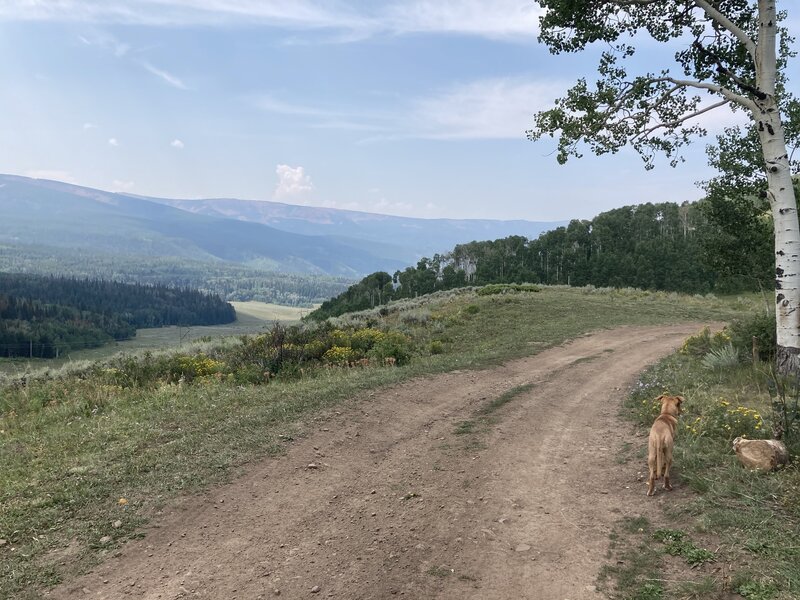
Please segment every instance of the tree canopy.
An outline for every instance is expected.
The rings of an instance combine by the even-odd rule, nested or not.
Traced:
[[[786,66],[793,55],[789,33],[781,24],[787,13],[778,11],[777,0],[612,0],[540,0],[545,9],[539,39],[554,53],[582,51],[595,42],[603,45],[598,68],[599,79],[591,86],[583,77],[550,109],[537,114],[528,136],[534,140],[546,135],[558,137],[558,161],[564,163],[570,156],[579,157],[585,145],[597,154],[616,152],[628,144],[640,153],[649,169],[656,154],[664,153],[673,165],[682,159],[681,150],[694,136],[706,134],[700,117],[710,111],[724,107],[747,114],[758,150],[750,159],[753,167],[761,169],[766,185],[763,191],[772,213],[774,240],[777,364],[780,373],[800,375],[800,326],[795,315],[800,308],[800,227],[793,181],[793,163],[786,145],[792,136],[791,116],[798,106],[786,89]],[[643,36],[674,48],[673,58],[658,69],[630,75],[627,69]]]

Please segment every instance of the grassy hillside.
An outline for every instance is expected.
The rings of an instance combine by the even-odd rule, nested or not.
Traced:
[[[171,256],[211,262],[225,261],[278,271],[336,275],[353,277],[383,268],[401,268],[405,262],[373,254],[368,247],[355,248],[323,236],[308,236],[280,230],[262,224],[195,214],[140,198],[55,182],[0,174],[0,205],[4,217],[0,224],[0,243],[29,245],[46,239],[47,246],[84,249],[140,256]]]
[[[37,598],[38,591],[99,559],[107,551],[135,536],[158,507],[176,495],[221,482],[247,461],[281,450],[285,436],[301,430],[304,418],[367,389],[385,386],[413,376],[462,368],[480,368],[538,351],[592,330],[627,324],[650,324],[686,321],[727,320],[753,310],[756,300],[744,298],[725,299],[623,290],[553,287],[517,292],[499,286],[481,289],[469,288],[393,303],[388,308],[341,317],[316,330],[280,332],[222,343],[202,343],[176,354],[160,353],[124,357],[104,364],[76,364],[57,372],[28,377],[25,385],[6,379],[0,399],[0,537],[6,541],[0,575],[0,597]],[[397,367],[387,367],[383,357],[396,358]]]

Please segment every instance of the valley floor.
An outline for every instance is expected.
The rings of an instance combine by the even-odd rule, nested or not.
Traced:
[[[45,593],[49,598],[234,599],[325,597],[354,599],[403,597],[421,598],[573,600],[601,598],[596,577],[608,560],[609,536],[622,519],[640,516],[659,521],[660,503],[689,494],[680,484],[680,464],[675,491],[647,499],[642,474],[646,469],[645,459],[620,460],[622,449],[647,445],[619,415],[622,398],[638,372],[678,346],[698,328],[697,324],[627,328],[599,332],[506,365],[482,371],[459,371],[421,378],[354,399],[311,424],[308,435],[291,443],[285,455],[254,464],[233,483],[181,501],[153,518],[144,538],[130,542],[90,573]]]

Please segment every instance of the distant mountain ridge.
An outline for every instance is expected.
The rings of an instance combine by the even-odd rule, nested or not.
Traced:
[[[455,245],[472,241],[492,240],[519,234],[533,240],[544,232],[566,224],[565,221],[551,222],[516,220],[466,219],[427,219],[403,217],[333,208],[302,206],[269,201],[229,199],[205,199],[199,200],[146,198],[151,201],[163,203],[193,213],[259,223],[298,234],[332,236],[344,243],[349,243],[346,238],[368,241],[380,245],[386,251],[395,251],[408,265],[422,257],[449,251]]]
[[[0,174],[0,244],[33,244],[66,248],[78,248],[138,256],[170,256],[209,262],[230,262],[275,271],[357,277],[379,270],[392,272],[416,262],[420,257],[448,251],[457,243],[519,235],[533,238],[561,223],[519,221],[416,219],[343,210],[234,199],[176,200],[109,192],[61,182]]]

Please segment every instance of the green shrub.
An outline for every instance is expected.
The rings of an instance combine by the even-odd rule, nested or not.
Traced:
[[[706,369],[713,370],[722,370],[734,368],[741,362],[741,355],[739,349],[735,347],[730,342],[719,348],[712,348],[702,359],[702,364]]]
[[[764,436],[765,430],[763,419],[756,410],[742,406],[732,407],[729,401],[723,398],[706,406],[702,415],[686,422],[685,426],[693,435],[704,435],[710,437],[731,440],[737,437],[759,438]]]
[[[196,378],[211,375],[218,372],[221,372],[224,366],[223,364],[210,358],[204,354],[200,353],[195,355],[182,355],[180,354],[172,356],[168,364],[167,380],[171,382],[183,381],[190,382]]]
[[[303,345],[303,353],[306,359],[311,360],[322,360],[324,353],[332,346],[320,339],[315,339]]]
[[[331,332],[330,336],[333,346],[344,347],[350,347],[351,345],[350,335],[348,332],[341,329],[336,329]]]
[[[731,339],[726,329],[712,334],[709,327],[707,325],[697,334],[686,339],[680,350],[681,353],[699,358],[706,355],[713,350],[717,350],[730,343]]]
[[[764,361],[770,361],[774,358],[777,344],[776,335],[776,322],[774,313],[758,312],[749,317],[735,320],[725,329],[729,335],[731,343],[744,355],[749,356],[752,351],[753,338],[755,337],[758,350],[759,358]]]
[[[359,358],[357,354],[352,348],[344,346],[334,346],[323,354],[323,360],[329,364],[341,366],[345,366]]]
[[[403,364],[409,360],[411,356],[411,346],[410,339],[401,333],[395,332],[387,332],[375,345],[369,353],[370,357],[382,362],[387,358],[394,358],[398,365]]]
[[[383,338],[385,334],[379,330],[371,328],[365,328],[354,331],[350,338],[350,345],[353,349],[366,353],[378,342]]]
[[[442,342],[443,341],[435,340],[431,341],[428,348],[431,355],[436,355],[444,353],[444,346]]]

